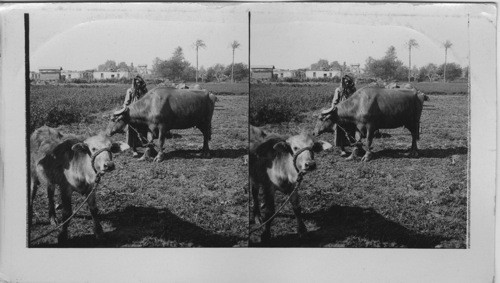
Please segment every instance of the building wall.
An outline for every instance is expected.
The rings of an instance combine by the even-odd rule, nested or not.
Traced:
[[[52,80],[60,80],[60,74],[59,72],[55,73],[45,72],[47,73],[40,73],[40,80],[47,80],[45,81]]]
[[[128,72],[108,72],[104,71],[104,72],[95,71],[93,74],[93,78],[97,80],[111,79],[115,79],[128,78],[130,77],[130,73]]]
[[[291,78],[296,77],[295,72],[287,70],[278,70],[274,72],[278,79],[283,78]]]
[[[264,72],[252,72],[251,77],[255,79],[271,79],[273,76],[273,72],[271,71],[268,71]]]
[[[80,79],[84,78],[82,72],[74,71],[69,71],[65,72],[63,71],[61,75],[65,77],[65,80]]]
[[[340,77],[340,71],[335,70],[333,71],[313,71],[309,70],[305,72],[307,78],[329,78]]]

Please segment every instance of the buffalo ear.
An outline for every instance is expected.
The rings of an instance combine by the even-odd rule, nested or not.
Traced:
[[[80,142],[75,144],[71,147],[72,152],[73,151],[78,152],[89,153],[90,151],[89,146],[82,142]]]
[[[126,150],[130,148],[130,147],[127,143],[121,142],[116,142],[112,143],[110,150],[113,153],[118,153]]]
[[[320,140],[320,141],[315,142],[312,149],[315,152],[320,152],[324,150],[327,150],[333,147],[332,146],[330,143],[323,141]]]

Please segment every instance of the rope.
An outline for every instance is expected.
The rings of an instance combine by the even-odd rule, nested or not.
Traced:
[[[149,142],[145,137],[141,135],[139,131],[136,129],[130,124],[128,124],[128,127],[134,131],[139,139],[139,140],[144,144],[142,145],[147,147],[151,145],[154,147],[156,147],[154,143],[155,142]],[[146,143],[143,142],[146,141]]]
[[[72,215],[63,222],[47,232],[43,234],[42,235],[30,240],[30,244],[45,237],[51,234],[67,223],[80,211],[83,206],[87,201],[92,194],[95,193],[96,189],[97,188],[101,178],[101,176],[105,174],[102,172],[98,172],[100,173],[97,173],[95,182],[93,188],[82,203],[80,205],[73,213]]]
[[[347,139],[351,145],[356,145],[354,146],[361,145],[362,145],[362,143],[356,140],[356,138],[350,135],[347,130],[345,130],[342,126],[341,127],[339,123],[337,123],[337,127],[338,127],[344,132]],[[356,141],[354,144],[353,144],[349,141],[352,139]]]

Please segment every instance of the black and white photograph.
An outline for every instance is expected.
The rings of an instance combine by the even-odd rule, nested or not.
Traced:
[[[440,282],[494,282],[499,225],[498,210],[498,138],[497,3],[449,2],[239,2],[99,2],[10,3],[0,5],[0,282]]]
[[[468,25],[470,8],[466,5],[441,6],[406,4],[387,4],[391,14],[380,14],[381,8],[362,4],[323,4],[319,10],[315,4],[277,5],[261,6],[253,11],[251,35],[251,59],[250,124],[258,128],[251,129],[251,167],[253,214],[250,224],[254,227],[250,240],[255,246],[366,248],[443,248],[462,249],[468,247],[469,145],[470,138],[469,123],[470,96],[469,83],[469,48]],[[289,200],[290,204],[277,211],[277,207]]]
[[[247,167],[244,163],[248,140],[247,128],[248,90],[248,17],[246,11],[235,11],[229,5],[182,5],[156,4],[129,9],[130,13],[79,11],[71,4],[63,14],[40,11],[29,14],[30,87],[28,107],[30,159],[29,247],[246,247],[247,223]]]

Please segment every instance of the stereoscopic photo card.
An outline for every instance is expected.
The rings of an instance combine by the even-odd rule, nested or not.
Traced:
[[[0,213],[0,279],[9,282],[126,281],[249,282],[258,281],[383,282],[491,282],[494,275],[497,106],[496,71],[496,4],[454,3],[335,3],[331,2],[201,3],[26,3],[1,6],[1,77],[0,153],[3,168]]]

